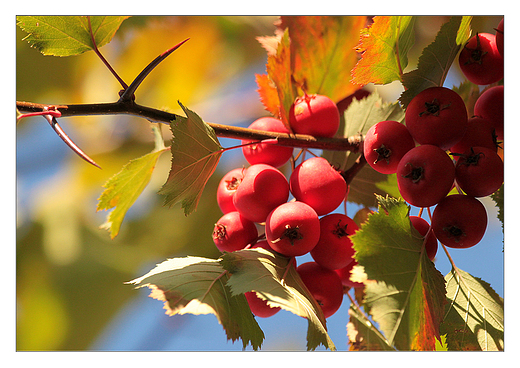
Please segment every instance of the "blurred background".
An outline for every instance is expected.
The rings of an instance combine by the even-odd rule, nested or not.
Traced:
[[[107,351],[241,351],[242,343],[228,341],[215,316],[165,315],[161,302],[148,297],[148,288],[136,290],[126,282],[142,275],[167,258],[189,255],[218,258],[219,254],[211,239],[214,222],[221,216],[215,197],[217,183],[227,170],[247,164],[240,150],[226,151],[205,189],[196,212],[186,217],[178,204],[170,209],[163,206],[163,197],[156,193],[168,177],[170,154],[161,155],[149,185],[127,214],[118,236],[111,241],[108,231],[99,228],[108,213],[95,211],[103,184],[131,159],[150,152],[154,146],[150,123],[144,119],[127,116],[64,117],[59,122],[72,139],[104,169],[99,170],[80,159],[63,143],[41,117],[21,119],[16,128],[16,349],[20,351],[81,351],[86,350]],[[146,79],[135,94],[140,104],[182,114],[178,101],[209,122],[247,127],[256,118],[267,115],[258,97],[255,75],[265,73],[266,53],[255,38],[259,36],[273,35],[277,18],[270,16],[196,16],[176,17],[136,16],[124,21],[114,39],[100,50],[127,84],[155,57],[187,37],[191,39],[159,65]],[[120,86],[93,52],[62,58],[42,55],[21,39],[26,35],[16,27],[16,100],[54,104],[110,102],[117,100]],[[449,251],[458,267],[488,282],[500,296],[504,295],[504,261],[502,228],[492,201],[484,198],[490,223],[483,241],[471,249]],[[307,320],[282,311],[267,319],[257,318],[265,334],[264,350],[305,351]],[[414,67],[422,49],[431,42],[446,17],[425,17],[416,23],[416,44],[410,53],[410,69]],[[326,321],[330,335],[338,350],[348,350],[346,331],[349,301],[346,296],[341,309]],[[502,17],[474,17],[473,30],[492,33]],[[387,101],[395,101],[402,91],[398,82],[377,89]],[[455,62],[445,83],[446,87],[458,86],[462,77]],[[451,268],[441,248],[438,253],[437,268],[445,275]],[[219,139],[223,147],[239,144],[230,139]],[[352,216],[360,207],[348,203],[347,213]],[[163,133],[168,140],[169,128],[164,124]],[[311,260],[303,256],[299,263]]]

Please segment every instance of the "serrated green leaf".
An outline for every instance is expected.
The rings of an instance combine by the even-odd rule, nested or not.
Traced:
[[[349,339],[350,347],[350,351],[396,351],[381,334],[377,329],[365,316],[360,310],[351,306],[349,313],[350,318],[347,327],[347,335]]]
[[[149,153],[139,158],[132,160],[128,163],[116,174],[105,183],[104,187],[106,188],[98,199],[97,211],[102,210],[107,210],[116,207],[113,211],[108,214],[106,222],[101,227],[110,231],[110,235],[112,239],[119,233],[119,230],[126,213],[140,195],[149,182],[159,156],[166,150],[164,149]]]
[[[445,317],[441,327],[441,333],[446,334],[448,350],[468,350],[499,351],[503,350],[504,336],[504,320],[503,301],[488,283],[459,269],[452,269],[449,274],[445,276],[448,302]]]
[[[245,295],[232,295],[230,288],[226,285],[230,274],[222,268],[219,260],[197,257],[185,257],[183,258],[175,258],[164,261],[145,275],[129,282],[139,288],[146,287],[152,289],[150,297],[163,301],[166,314],[170,315],[190,313],[195,315],[206,314],[214,314],[226,332],[228,340],[236,341],[241,338],[244,348],[251,343],[254,350],[259,350],[265,336],[250,311]]]
[[[463,44],[467,41],[471,33],[470,26],[472,16],[453,16],[449,21],[442,25],[433,42],[424,49],[419,59],[417,69],[404,74],[402,80],[405,90],[401,95],[399,100],[405,108],[409,103],[419,92],[430,87],[438,86],[442,86],[445,80],[451,66]]]
[[[332,351],[336,349],[326,330],[326,322],[321,309],[303,283],[294,267],[289,263],[289,259],[260,248],[236,251],[231,253],[225,253],[222,257],[222,266],[232,274],[227,282],[234,296],[250,291],[255,291],[259,297],[265,300],[273,307],[278,307],[308,319],[307,350],[314,350],[321,344]]]
[[[378,212],[371,214],[358,232],[351,237],[356,252],[355,257],[359,264],[357,272],[362,267],[366,275],[364,304],[374,319],[378,323],[388,342],[399,350],[435,350],[435,338],[440,339],[439,326],[443,316],[445,297],[444,279],[428,258],[424,249],[422,238],[411,224],[409,217],[409,206],[401,199],[378,197],[379,205]]]
[[[44,55],[63,56],[77,55],[90,50],[94,47],[89,29],[87,16],[17,16],[17,25],[28,34],[24,39]],[[92,31],[97,47],[101,47],[109,42],[119,28],[121,24],[129,16],[90,16]]]
[[[179,103],[187,117],[179,117],[176,121],[172,121],[170,125],[173,136],[171,147],[172,159],[171,169],[167,180],[158,193],[165,195],[165,205],[172,206],[180,201],[185,214],[188,215],[196,209],[206,183],[215,170],[223,151],[214,130],[196,114]]]
[[[409,16],[376,16],[373,23],[361,32],[360,44],[357,48],[362,54],[361,58],[352,71],[353,83],[361,85],[366,85],[370,83],[379,84],[386,84],[396,80],[401,80],[402,71],[404,70],[408,63],[407,53],[414,43],[414,29],[415,17]]]
[[[504,229],[504,184],[502,184],[501,188],[491,195],[491,197],[495,203],[498,210],[497,213],[497,217],[501,223],[502,227],[502,232]]]

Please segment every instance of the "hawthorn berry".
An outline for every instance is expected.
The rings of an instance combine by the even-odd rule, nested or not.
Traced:
[[[261,163],[270,165],[274,167],[279,167],[285,164],[292,156],[293,152],[293,148],[274,144],[259,143],[255,144],[246,145],[242,147],[243,154],[248,163],[252,165]],[[248,126],[251,129],[273,132],[289,133],[289,130],[286,128],[281,120],[270,117],[263,117],[256,120]],[[251,141],[246,140],[242,140],[242,144],[246,144]]]
[[[427,255],[430,260],[434,261],[438,248],[438,242],[433,231],[430,231],[430,224],[426,220],[421,217],[415,216],[409,216],[410,220],[413,227],[418,231],[421,236],[425,237],[424,244]]]
[[[396,121],[382,121],[372,126],[368,131],[364,139],[364,155],[369,165],[375,170],[384,174],[391,174],[397,172],[397,166],[402,156],[411,149],[415,147],[415,142],[406,126]]]
[[[320,237],[318,243],[310,252],[314,261],[322,266],[332,270],[343,268],[353,261],[353,256],[355,252],[349,236],[352,235],[359,229],[356,223],[349,217],[340,213],[333,213],[320,218]]]
[[[277,252],[290,257],[303,255],[311,251],[317,245],[320,235],[320,223],[319,218],[315,211],[308,205],[302,202],[296,201],[292,201],[283,204],[274,209],[267,217],[265,227],[267,241],[272,249]]]
[[[251,221],[242,216],[239,212],[233,211],[223,215],[216,223],[212,234],[213,240],[217,248],[222,252],[231,252],[245,248],[248,245],[253,244],[256,242],[258,235],[258,231],[255,224]]]
[[[327,96],[316,94],[309,95],[305,95],[297,98],[292,105],[289,112],[289,120],[291,128],[295,133],[311,135],[317,137],[333,137],[336,133],[339,127],[340,121],[340,117],[338,109],[335,103]]]
[[[398,189],[403,199],[412,205],[418,207],[429,207],[438,203],[441,199],[447,195],[452,188],[455,177],[455,166],[447,153],[437,146],[431,145],[422,145],[414,148],[405,154],[398,165],[397,174]]]
[[[495,35],[487,33],[477,33],[475,36],[471,37],[459,54],[459,65],[462,72],[469,81],[478,85],[487,85],[497,82],[503,78],[504,70],[504,60],[497,48]]]
[[[353,261],[343,268],[334,270],[338,276],[339,276],[343,286],[353,288],[358,288],[365,287],[363,283],[351,281],[352,271],[353,267],[359,263],[354,259]]]
[[[289,194],[289,185],[285,176],[277,169],[269,165],[263,164],[258,164],[248,167],[242,180],[233,197],[233,202],[238,212],[248,219],[254,222],[264,222],[268,214],[275,208],[288,200]]]
[[[244,294],[248,303],[252,313],[257,317],[266,318],[270,317],[280,311],[281,307],[273,307],[269,306],[267,301],[257,296],[256,292],[252,291],[250,292],[245,292]]]
[[[291,174],[289,181],[290,191],[296,199],[309,205],[321,216],[329,213],[336,209],[344,200],[347,192],[347,186],[345,180],[341,175],[325,158],[319,157],[312,157],[299,164]]]
[[[464,101],[457,92],[445,87],[431,87],[422,91],[413,98],[406,108],[405,117],[406,126],[410,133],[417,143],[435,145],[444,150],[448,149],[459,141],[463,136],[467,128],[468,122],[467,110]]]
[[[474,115],[479,116],[490,121],[494,125],[496,137],[500,140],[504,139],[504,85],[499,85],[488,88],[484,90],[475,103],[474,108]]]
[[[469,149],[474,146],[486,147],[495,151],[497,151],[498,144],[494,126],[489,120],[478,116],[473,116],[468,121],[468,127],[462,139],[456,144],[450,148],[450,152],[453,153],[462,154]],[[457,154],[453,157],[457,159]]]
[[[468,195],[458,194],[454,194],[446,197],[440,201],[433,212],[431,225],[435,235],[439,241],[447,247],[458,248],[468,248],[474,246],[481,240],[485,233],[487,226],[487,215],[486,210],[482,203],[477,199]]]
[[[224,214],[229,212],[236,211],[236,209],[233,203],[233,197],[243,178],[245,170],[244,168],[237,168],[230,171],[223,176],[218,185],[217,190],[216,196],[218,205],[221,210]]]
[[[495,150],[484,147],[471,147],[459,157],[456,166],[456,172],[455,176],[457,184],[466,194],[475,197],[482,197],[487,196],[497,191],[502,185],[504,178],[504,166],[502,160]]]
[[[320,306],[323,312],[325,318],[327,318],[334,314],[341,306],[343,299],[343,288],[341,280],[339,276],[335,271],[325,268],[314,262],[306,262],[297,267],[297,272],[305,285],[311,294]]]
[[[496,45],[499,52],[502,57],[504,56],[504,18],[502,18],[502,19],[495,30],[496,30],[495,37]]]

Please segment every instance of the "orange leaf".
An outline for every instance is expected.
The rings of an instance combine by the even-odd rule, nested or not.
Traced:
[[[259,85],[258,92],[262,103],[265,107],[274,117],[280,117],[279,103],[279,99],[276,87],[270,79],[268,75],[264,74],[262,75],[256,74],[256,80],[258,87]]]

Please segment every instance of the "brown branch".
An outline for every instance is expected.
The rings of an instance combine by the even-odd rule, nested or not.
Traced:
[[[62,115],[62,117],[73,116],[106,115],[114,115],[121,114],[139,116],[154,122],[160,122],[168,124],[173,121],[177,120],[181,116],[160,110],[140,105],[131,100],[121,100],[111,103],[76,104],[64,105],[56,105],[40,104],[29,102],[17,101],[17,109],[21,112],[39,112],[49,110],[58,110]],[[213,128],[217,136],[222,137],[247,140],[260,140],[276,139],[279,145],[295,147],[342,151],[360,152],[362,140],[358,137],[344,138],[318,138],[308,135],[279,133],[275,132],[262,131],[245,128],[212,123],[206,123]]]

